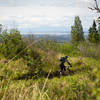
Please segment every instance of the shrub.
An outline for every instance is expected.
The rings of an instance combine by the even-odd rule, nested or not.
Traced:
[[[42,58],[39,52],[37,51],[33,48],[28,48],[26,52],[26,54],[24,58],[26,63],[28,67],[29,73],[34,74],[38,74],[36,73],[40,74],[42,70],[42,64],[43,64],[41,60]]]
[[[9,34],[7,31],[3,31],[2,35],[1,33],[0,36],[0,37],[2,41],[0,45],[0,53],[4,55],[6,58],[10,58],[10,59],[15,56],[25,48],[25,44],[23,43],[22,36],[21,36],[19,31],[16,29],[11,29]],[[19,56],[21,57],[23,54],[22,52]]]

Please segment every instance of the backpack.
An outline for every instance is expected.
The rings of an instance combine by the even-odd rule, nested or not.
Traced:
[[[60,58],[60,63],[64,63],[65,62],[65,58],[63,57]]]

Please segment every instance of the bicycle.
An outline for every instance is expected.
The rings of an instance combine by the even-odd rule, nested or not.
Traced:
[[[70,75],[71,72],[69,68],[71,66],[67,66],[66,70],[64,70],[60,71],[60,75],[67,76],[65,75]],[[65,65],[65,67],[66,67],[66,66]]]

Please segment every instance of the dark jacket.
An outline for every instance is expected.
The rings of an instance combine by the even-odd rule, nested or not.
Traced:
[[[68,58],[62,57],[60,59],[60,65],[64,65],[65,61],[66,62],[71,66],[71,65],[67,59]]]

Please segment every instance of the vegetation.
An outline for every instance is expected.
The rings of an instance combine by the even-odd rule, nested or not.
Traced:
[[[2,24],[0,24],[0,34],[2,30]]]
[[[100,36],[100,24],[98,24],[98,33]]]
[[[74,25],[71,27],[71,31],[72,41],[73,43],[83,41],[84,39],[84,34],[83,29],[80,18],[78,17],[80,16],[76,16],[74,21]]]
[[[88,40],[92,43],[98,43],[100,40],[99,30],[96,29],[96,24],[94,19],[92,27],[90,27],[88,36]]]
[[[100,71],[99,73],[100,67],[100,55],[99,50],[100,52],[100,46],[98,38],[95,38],[93,42],[91,38],[90,38],[92,33],[94,34],[98,34],[98,29],[97,31],[95,21],[89,31],[89,40],[91,41],[85,40],[84,39],[84,35],[81,23],[79,17],[75,17],[75,24],[72,28],[72,41],[75,42],[74,44],[70,42],[58,43],[57,42],[43,39],[36,41],[33,35],[28,36],[24,38],[21,36],[20,32],[16,29],[12,29],[8,32],[9,31],[5,30],[0,34],[0,99],[3,100],[99,100],[100,98]],[[60,57],[67,55],[69,60],[73,66],[70,68],[71,72],[70,73],[67,71],[65,76],[60,76],[59,73],[60,68],[59,67],[59,61]],[[78,35],[78,38],[74,37]],[[67,68],[67,66],[69,65],[65,64]]]
[[[25,48],[25,44],[24,44],[21,36],[19,31],[16,29],[11,29],[9,34],[7,31],[8,30],[4,30],[2,34],[0,34],[0,41],[1,39],[0,50],[1,54],[2,54],[7,58],[12,58],[13,57]],[[24,54],[22,53],[20,56],[21,56]]]

